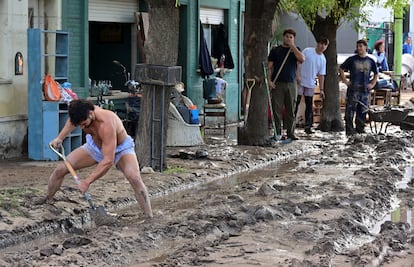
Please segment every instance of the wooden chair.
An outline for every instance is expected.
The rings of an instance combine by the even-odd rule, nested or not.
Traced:
[[[210,104],[206,101],[203,108],[203,122],[204,134],[206,134],[206,130],[210,129],[221,130],[223,131],[224,136],[226,136],[226,123],[227,125],[226,118],[226,104],[222,102],[221,103],[211,104],[210,102]],[[222,128],[220,122],[217,123],[217,127],[212,127],[207,125],[206,120],[210,117],[218,117],[222,119],[223,123]]]
[[[407,73],[402,75],[394,75],[392,71],[385,73],[392,77],[393,80],[397,82],[397,84],[399,84],[396,90],[391,92],[391,104],[394,105],[398,105],[400,104],[401,96],[401,92],[402,90],[406,90],[410,87],[409,82],[409,75],[411,74]]]
[[[407,90],[409,87],[408,78],[408,74],[399,75],[395,75],[390,72],[386,74],[390,76],[391,76],[394,81],[398,84],[397,89],[393,91],[394,90],[384,88],[373,90],[371,90],[370,95],[370,102],[369,100],[370,105],[398,105],[400,104],[401,96],[401,91],[403,90]]]
[[[204,135],[206,135],[208,130],[221,130],[226,138],[226,127],[227,123],[226,118],[226,114],[227,108],[225,103],[224,92],[226,88],[227,84],[224,80],[217,78],[211,78],[203,81],[203,97],[205,101],[203,108],[203,123]],[[218,94],[217,84],[221,85],[219,92],[222,94]],[[211,117],[213,117],[211,122],[209,124],[206,120]],[[215,124],[215,126],[211,125]]]
[[[370,105],[376,105],[380,106],[389,105],[391,104],[392,94],[392,89],[382,88],[381,89],[377,89],[371,90],[371,96]]]

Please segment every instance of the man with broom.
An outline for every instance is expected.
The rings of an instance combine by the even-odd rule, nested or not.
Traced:
[[[275,128],[278,136],[282,136],[282,129],[281,124],[283,107],[285,107],[286,113],[286,119],[287,139],[294,140],[298,140],[294,133],[295,129],[295,110],[297,94],[296,77],[297,65],[304,62],[305,56],[295,44],[294,39],[295,41],[296,32],[292,29],[285,29],[283,33],[283,44],[272,48],[268,56],[268,86],[272,93],[272,109],[275,122]]]

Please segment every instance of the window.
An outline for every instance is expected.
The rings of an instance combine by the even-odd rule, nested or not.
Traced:
[[[220,9],[204,8],[200,8],[200,18],[202,25],[209,52],[212,57],[216,59],[212,62],[215,67],[217,65],[220,59],[220,55],[216,53],[218,45],[216,42],[216,40],[220,26],[224,21],[224,10]]]

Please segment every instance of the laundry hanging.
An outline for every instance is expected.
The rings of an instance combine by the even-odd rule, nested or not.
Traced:
[[[218,59],[219,61],[221,58],[223,54],[224,56],[224,68],[233,69],[234,67],[234,63],[230,49],[228,42],[228,37],[226,33],[225,28],[223,23],[220,23],[218,31],[215,39],[214,46],[212,53],[213,57]]]
[[[206,40],[204,36],[204,33],[202,25],[200,20],[200,41],[199,62],[199,66],[201,73],[202,78],[204,79],[215,72],[212,66],[211,59]]]

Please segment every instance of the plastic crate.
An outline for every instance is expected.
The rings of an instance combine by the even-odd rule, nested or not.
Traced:
[[[173,86],[181,82],[182,69],[181,66],[170,66],[147,64],[136,64],[135,71],[135,80],[143,84],[149,84],[162,85]]]

